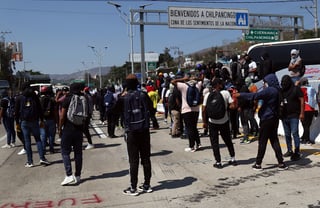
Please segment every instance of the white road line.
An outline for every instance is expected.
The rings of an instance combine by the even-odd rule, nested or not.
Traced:
[[[100,138],[107,138],[107,137],[101,129],[94,123],[91,124],[96,133],[98,134]]]

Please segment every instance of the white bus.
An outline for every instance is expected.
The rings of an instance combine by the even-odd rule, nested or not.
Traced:
[[[308,78],[310,84],[317,90],[320,83],[320,38],[314,38],[312,39],[307,39],[287,41],[274,42],[262,43],[251,46],[248,50],[248,54],[258,65],[261,61],[261,55],[266,52],[268,53],[273,64],[273,69],[276,73],[278,80],[281,80],[282,76],[289,73],[287,68],[291,59],[290,54],[291,49],[297,49],[302,59],[306,69],[304,76]],[[319,126],[317,126],[320,122],[319,117],[314,120],[311,127],[310,136],[314,138],[317,143],[320,143]],[[280,121],[278,132],[280,135],[284,135],[283,128]],[[301,123],[299,125],[299,134],[303,134],[303,129]],[[257,84],[258,87],[263,84],[260,80]]]

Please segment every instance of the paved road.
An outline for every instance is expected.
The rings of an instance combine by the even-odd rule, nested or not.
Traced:
[[[286,171],[278,171],[276,167],[276,159],[269,143],[263,164],[265,169],[261,172],[253,171],[251,167],[255,160],[257,149],[257,141],[244,145],[239,145],[239,139],[233,140],[235,146],[236,156],[239,166],[225,166],[220,170],[212,168],[213,156],[208,136],[200,138],[204,149],[194,153],[184,152],[184,148],[187,147],[188,141],[184,139],[173,139],[168,135],[169,129],[159,118],[162,129],[152,132],[152,184],[154,192],[137,196],[124,196],[121,191],[128,186],[129,182],[128,162],[125,143],[122,137],[110,139],[105,136],[106,126],[99,125],[97,119],[92,122],[96,128],[91,130],[93,135],[93,141],[96,148],[91,150],[85,150],[82,177],[82,184],[64,187],[59,185],[65,176],[60,153],[46,156],[53,164],[47,167],[39,166],[25,169],[26,155],[18,156],[17,153],[21,147],[9,149],[0,149],[0,208],[18,207],[29,208],[68,207],[100,208],[109,207],[160,207],[176,208],[195,207],[237,207],[242,208],[271,207],[287,208],[320,207],[320,149],[320,145],[302,146],[303,157],[300,161],[294,162],[286,160],[290,168]],[[225,164],[228,160],[228,154],[225,145],[221,144],[221,154]],[[139,173],[139,180],[143,181],[142,167]],[[39,161],[39,157],[35,151],[34,162]],[[282,148],[285,152],[285,146],[283,138],[281,138]],[[117,135],[122,134],[121,130],[117,130]],[[0,146],[5,142],[1,141]],[[35,145],[32,150],[36,150]]]

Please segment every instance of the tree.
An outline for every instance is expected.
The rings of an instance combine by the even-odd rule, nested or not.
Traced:
[[[164,50],[164,53],[160,54],[159,57],[158,68],[159,66],[170,67],[175,66],[174,60],[172,56],[170,54],[170,49],[166,47]]]
[[[9,81],[10,85],[12,85],[13,81],[13,73],[12,66],[13,62],[11,61],[12,53],[12,49],[8,48],[9,47],[5,48],[3,43],[2,45],[1,43],[0,48],[0,79],[4,79]]]

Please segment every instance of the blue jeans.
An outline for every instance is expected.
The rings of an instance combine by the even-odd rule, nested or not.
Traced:
[[[71,126],[73,125],[71,124],[64,126],[62,133],[61,140],[61,152],[62,158],[64,165],[65,171],[67,176],[71,176],[73,172],[72,173],[72,168],[70,155],[72,150],[74,151],[75,171],[75,176],[81,176],[82,164],[82,159],[83,161],[82,154],[82,153],[83,131],[81,129],[77,129]]]
[[[282,120],[285,136],[287,146],[287,150],[290,151],[292,151],[292,141],[291,134],[292,136],[294,141],[295,149],[294,153],[299,153],[300,151],[300,146],[299,129],[299,119],[297,118],[286,118]]]
[[[36,142],[38,152],[41,160],[45,160],[43,149],[40,137],[40,128],[38,120],[34,121],[22,121],[21,123],[21,127],[25,141],[27,156],[28,163],[33,163],[32,155],[31,140],[31,132],[34,137]]]
[[[44,123],[44,128],[40,128],[40,135],[43,148],[43,151],[45,155],[46,149],[47,139],[49,139],[49,146],[50,152],[54,152],[54,143],[56,131],[56,123],[53,119],[51,120],[45,120]]]
[[[10,145],[11,143],[15,143],[16,139],[16,134],[14,124],[14,118],[8,117],[4,116],[6,117],[3,117],[3,124],[7,134],[7,144]]]

